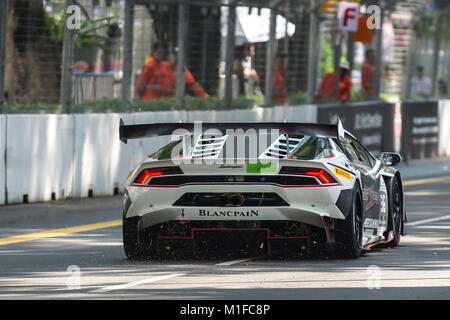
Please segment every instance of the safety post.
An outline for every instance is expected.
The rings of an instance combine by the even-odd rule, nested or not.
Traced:
[[[311,0],[310,13],[309,17],[310,21],[309,43],[308,62],[308,81],[307,85],[308,91],[308,98],[307,102],[311,104],[314,103],[315,97],[316,86],[317,70],[317,64],[319,53],[320,44],[319,37],[319,26],[318,11],[317,0]]]
[[[130,102],[131,92],[132,69],[133,59],[133,37],[134,31],[133,27],[134,23],[134,0],[128,0],[125,2],[124,15],[125,22],[124,25],[124,33],[123,56],[123,72],[122,87],[121,112],[127,112]]]
[[[6,45],[6,36],[8,12],[8,0],[3,0],[5,1],[0,1],[0,113],[3,113],[4,105],[4,97],[5,99],[4,90],[5,65],[6,57],[6,53],[5,49]]]
[[[74,36],[75,28],[69,28],[68,23],[69,16],[66,10],[75,2],[72,0],[66,0],[65,11],[66,9],[65,18],[64,28],[63,35],[63,51],[62,62],[61,85],[60,97],[61,107],[61,113],[70,113],[71,104],[72,100],[72,69],[73,63],[74,41]]]
[[[236,14],[236,9],[235,0],[233,0],[228,7],[227,28],[226,46],[225,59],[225,77],[224,100],[224,106],[227,110],[231,108],[232,100],[232,89],[233,82],[232,80],[233,70],[234,50],[235,42]]]
[[[382,60],[383,50],[383,45],[382,41],[383,27],[384,12],[385,10],[382,6],[384,2],[380,0],[379,5],[381,9],[380,12],[380,23],[379,28],[376,32],[376,46],[375,69],[374,97],[378,100],[380,98],[381,86],[381,73],[383,58]]]
[[[265,106],[272,106],[273,102],[273,94],[274,72],[274,65],[277,47],[276,37],[277,11],[277,7],[275,6],[270,8],[270,18],[269,37],[269,41],[267,47],[266,71],[265,86]]]
[[[185,0],[179,3],[178,36],[178,46],[179,50],[177,56],[177,69],[176,90],[176,94],[175,109],[183,109],[184,104],[185,84],[185,51],[186,39],[188,24],[189,7]]]

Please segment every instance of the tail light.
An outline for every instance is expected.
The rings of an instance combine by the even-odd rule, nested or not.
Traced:
[[[172,167],[151,168],[143,169],[134,181],[135,184],[140,184],[144,185],[148,183],[149,182],[151,178],[159,176],[166,175],[183,174],[183,173],[179,167],[172,166]]]
[[[282,167],[282,168],[279,173],[281,174],[298,175],[309,176],[318,178],[321,183],[324,184],[333,184],[338,182],[324,169],[313,168],[291,167]]]

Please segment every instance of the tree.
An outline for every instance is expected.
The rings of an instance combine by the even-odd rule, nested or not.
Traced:
[[[51,39],[49,30],[46,24],[46,13],[42,0],[10,0],[9,5],[6,44],[5,89],[8,103],[17,103],[56,102],[59,100],[61,65],[62,44]]]

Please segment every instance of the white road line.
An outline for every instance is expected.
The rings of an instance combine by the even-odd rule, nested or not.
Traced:
[[[125,289],[136,286],[140,285],[154,282],[168,279],[185,275],[186,274],[168,274],[170,275],[159,276],[151,278],[141,280],[123,284],[103,288],[90,291],[92,293],[103,293],[116,290]]]
[[[446,216],[421,220],[410,222],[405,223],[405,225],[412,226],[424,224],[432,222],[443,221],[441,220],[446,220],[450,219],[450,215],[446,215]]]
[[[224,262],[216,264],[216,266],[230,266],[236,264],[242,263],[243,262],[250,261],[250,259],[239,259],[241,260],[236,260]]]

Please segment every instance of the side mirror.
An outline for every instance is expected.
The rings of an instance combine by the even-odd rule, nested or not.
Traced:
[[[403,159],[401,155],[397,153],[387,152],[385,152],[381,154],[381,161],[387,166],[394,166],[401,162]]]

